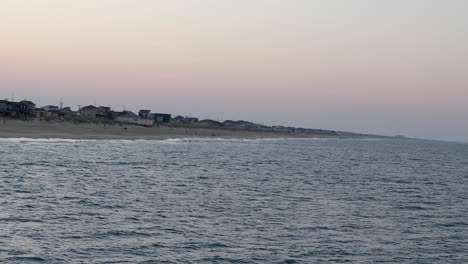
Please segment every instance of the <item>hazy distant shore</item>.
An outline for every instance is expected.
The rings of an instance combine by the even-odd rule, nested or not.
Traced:
[[[130,125],[92,123],[78,123],[51,121],[50,122],[35,120],[31,121],[11,120],[6,120],[5,124],[1,119],[0,126],[0,138],[50,138],[73,139],[151,139],[160,140],[172,138],[243,138],[247,139],[276,138],[357,138],[366,137],[363,135],[335,136],[331,135],[291,133],[274,132],[234,130],[223,128],[201,128],[179,127],[164,126],[146,127]]]

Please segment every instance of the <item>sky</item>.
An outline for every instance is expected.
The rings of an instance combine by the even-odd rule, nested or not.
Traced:
[[[39,105],[58,104],[61,99],[72,108],[92,104],[111,106],[116,110],[149,108],[155,111],[217,119],[243,119],[270,125],[281,125],[459,141],[468,141],[468,1],[460,0],[319,0],[173,0],[169,1],[145,0],[1,0],[0,5],[0,97],[33,100]]]

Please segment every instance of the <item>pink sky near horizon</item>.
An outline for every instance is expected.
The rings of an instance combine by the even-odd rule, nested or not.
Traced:
[[[268,123],[385,134],[399,134],[428,138],[468,141],[468,19],[463,12],[468,6],[464,1],[454,0],[449,3],[441,0],[385,1],[358,0],[353,2],[340,0],[322,1],[297,1],[261,0],[220,1],[208,0],[178,1],[84,0],[4,0],[0,4],[0,97],[10,97],[13,92],[17,98],[27,98],[42,104],[56,104],[61,97],[71,106],[96,103],[135,110],[142,108],[221,119],[244,119]]]

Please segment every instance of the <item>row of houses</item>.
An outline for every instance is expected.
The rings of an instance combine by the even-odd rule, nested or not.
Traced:
[[[92,105],[81,107],[78,111],[74,111],[69,107],[62,107],[49,105],[37,108],[35,103],[27,100],[16,102],[5,100],[0,100],[0,116],[18,118],[74,118],[84,120],[99,120],[103,121],[107,120],[116,122],[146,126],[151,126],[170,123],[179,124],[184,126],[197,127],[222,128],[252,130],[270,132],[293,133],[328,135],[337,135],[340,133],[335,131],[278,126],[267,126],[241,120],[236,121],[228,120],[221,122],[209,119],[200,120],[194,117],[177,116],[172,118],[171,114],[157,113],[153,113],[149,110],[143,109],[136,114],[130,111],[113,111],[110,107],[102,106],[97,107]]]
[[[25,100],[19,102],[15,102],[6,100],[0,100],[0,116],[18,118],[53,118],[57,117],[70,118],[78,118],[90,120],[112,120],[117,122],[141,125],[148,126],[152,126],[156,124],[163,124],[171,122],[171,114],[157,113],[153,113],[149,110],[140,110],[138,115],[130,111],[113,111],[110,107],[102,106],[97,107],[92,105],[81,107],[78,111],[74,111],[69,107],[62,107],[51,105],[49,105],[38,108],[35,103]]]

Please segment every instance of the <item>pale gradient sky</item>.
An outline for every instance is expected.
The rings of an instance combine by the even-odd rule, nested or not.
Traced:
[[[158,1],[154,0],[0,0],[0,97],[10,97],[13,91],[17,99],[29,98],[41,105],[58,103],[61,96],[67,105],[90,104],[109,105],[120,111],[125,104],[128,109],[150,108],[157,111],[219,119],[243,119],[266,123],[392,135],[400,134],[425,138],[468,141],[468,1],[460,0],[194,0]]]

